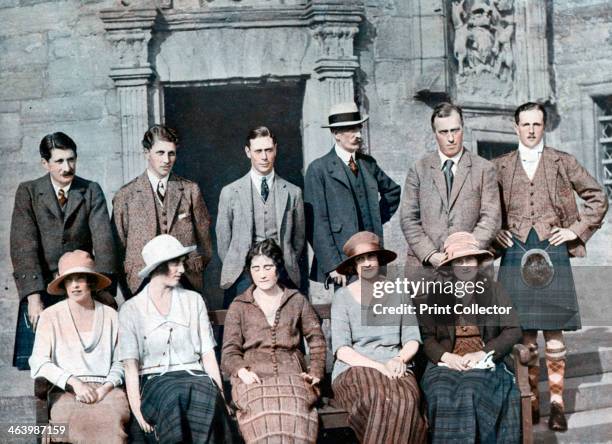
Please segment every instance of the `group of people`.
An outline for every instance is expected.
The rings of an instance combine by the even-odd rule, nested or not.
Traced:
[[[299,263],[307,239],[314,251],[310,279],[335,286],[331,315],[334,402],[349,411],[349,423],[360,442],[425,442],[429,431],[432,441],[516,442],[520,435],[520,402],[507,357],[519,340],[535,350],[538,330],[544,330],[546,363],[551,394],[550,429],[567,430],[562,394],[566,355],[562,331],[581,328],[569,257],[585,255],[585,243],[601,225],[609,204],[601,186],[571,155],[543,145],[547,109],[536,103],[521,104],[514,115],[519,148],[490,162],[463,148],[463,115],[460,107],[446,102],[435,107],[430,122],[439,148],[410,166],[403,191],[361,148],[361,127],[367,119],[352,102],[332,106],[327,121],[335,142],[330,152],[308,165],[303,191],[276,174],[277,139],[268,127],[256,127],[247,134],[244,150],[251,164],[250,172],[221,190],[216,235],[226,316],[220,367],[232,382],[232,401],[241,435],[248,442],[270,441],[315,442],[319,428],[315,406],[325,369],[326,344],[317,315],[302,291]],[[51,382],[51,421],[68,423],[71,442],[126,442],[128,432],[135,442],[229,442],[237,436],[227,409],[201,277],[211,257],[210,218],[198,185],[173,173],[179,141],[174,129],[154,124],[142,138],[147,170],[116,193],[110,218],[100,185],[76,176],[77,146],[65,133],[51,133],[41,140],[40,153],[47,176],[18,185],[11,227],[11,255],[20,302],[13,364]],[[450,280],[477,281],[495,256],[502,256],[499,283],[489,279],[484,294],[470,294],[463,300],[516,307],[517,318],[486,321],[460,316],[448,323],[426,323],[407,315],[385,325],[365,325],[361,314],[368,306],[363,290],[384,277],[382,268],[397,257],[382,245],[383,226],[400,207],[400,224],[407,241],[406,277],[438,279],[445,265],[451,268]],[[532,417],[539,420],[538,366],[528,369],[533,390]],[[427,361],[419,386],[412,367],[421,343]],[[117,313],[113,295],[118,284],[126,301]],[[530,263],[549,274],[545,283],[533,277]],[[585,202],[579,212],[574,192]],[[308,364],[303,351],[303,341],[308,344]]]

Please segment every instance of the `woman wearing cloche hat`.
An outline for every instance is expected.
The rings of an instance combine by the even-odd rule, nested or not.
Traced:
[[[381,247],[379,237],[374,233],[363,231],[355,234],[346,242],[343,249],[347,259],[337,266],[336,271],[344,275],[356,274],[359,278],[347,286],[339,288],[333,296],[331,312],[332,347],[336,358],[332,375],[332,385],[335,401],[349,412],[349,422],[361,443],[391,443],[402,442],[419,443],[426,442],[426,424],[420,409],[420,392],[412,371],[406,368],[419,348],[420,336],[414,316],[403,315],[397,318],[387,320],[381,325],[370,325],[362,319],[363,309],[368,310],[365,295],[376,281],[380,281],[380,267],[392,262],[398,255]]]
[[[126,426],[130,416],[129,407],[124,391],[119,387],[123,381],[124,371],[116,353],[118,324],[117,311],[93,299],[92,294],[109,286],[111,282],[107,277],[94,271],[94,262],[88,252],[77,250],[63,254],[58,263],[59,275],[47,287],[48,294],[60,296],[67,295],[66,299],[46,309],[42,313],[37,327],[33,351],[29,360],[32,378],[43,377],[56,387],[49,395],[51,408],[50,413],[51,421],[56,424],[67,424],[66,432],[61,438],[62,442],[87,442],[122,443],[127,442]]]
[[[202,297],[198,293],[182,288],[179,281],[185,271],[184,262],[186,255],[195,250],[195,246],[184,247],[175,237],[164,234],[154,238],[145,245],[142,251],[145,266],[139,273],[140,278],[149,278],[149,283],[135,296],[123,304],[119,313],[120,329],[119,359],[124,363],[126,375],[126,386],[131,409],[138,425],[132,424],[132,438],[137,441],[182,442],[199,442],[220,443],[231,442],[232,437],[223,395],[220,374],[214,351],[215,343],[205,304]]]
[[[515,443],[520,441],[521,424],[520,413],[520,396],[512,374],[505,365],[504,358],[511,365],[509,354],[521,337],[517,316],[508,297],[499,284],[493,282],[481,268],[492,255],[488,251],[479,249],[478,243],[473,234],[466,232],[457,232],[450,235],[444,243],[444,259],[440,267],[448,266],[451,280],[442,282],[446,285],[451,283],[454,290],[447,294],[429,294],[430,307],[450,307],[451,315],[432,316],[432,322],[422,322],[424,351],[429,361],[421,382],[427,403],[429,425],[433,443],[458,442],[476,442]]]

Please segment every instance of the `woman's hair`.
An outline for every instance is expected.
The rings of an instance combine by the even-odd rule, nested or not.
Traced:
[[[93,295],[97,290],[97,279],[93,276],[89,274],[85,274],[85,275],[88,287],[92,294]],[[65,284],[65,277],[64,279],[61,283],[61,287],[66,291],[67,291]],[[67,276],[66,277],[73,275],[71,274]],[[79,273],[75,273],[73,274],[77,274]]]
[[[169,264],[173,262],[177,262],[186,258],[186,255],[184,255],[179,257],[171,259],[160,264],[154,269],[153,269],[149,275],[149,279],[157,275],[164,275],[168,274],[169,270]]]
[[[265,240],[255,243],[251,248],[247,255],[245,263],[245,272],[251,277],[250,270],[253,259],[257,256],[264,256],[270,258],[273,262],[276,268],[276,274],[280,283],[281,283],[285,286],[290,286],[288,276],[285,268],[283,254],[282,250],[273,239],[265,239]]]

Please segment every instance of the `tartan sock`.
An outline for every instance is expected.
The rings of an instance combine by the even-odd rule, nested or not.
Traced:
[[[564,406],[563,399],[565,364],[566,363],[565,359],[559,360],[552,360],[547,358],[546,362],[548,374],[548,379],[550,394],[550,403],[555,402],[559,404],[563,407]]]
[[[538,364],[534,366],[528,366],[528,377],[529,383],[532,393],[531,402],[532,410],[539,410],[539,394],[538,385],[540,373],[540,368]]]

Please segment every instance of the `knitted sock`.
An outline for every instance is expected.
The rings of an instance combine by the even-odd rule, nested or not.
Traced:
[[[550,394],[550,401],[551,403],[555,402],[559,404],[563,407],[564,406],[563,399],[565,364],[566,363],[565,359],[559,360],[552,360],[547,358],[546,362],[548,374],[548,379]]]

